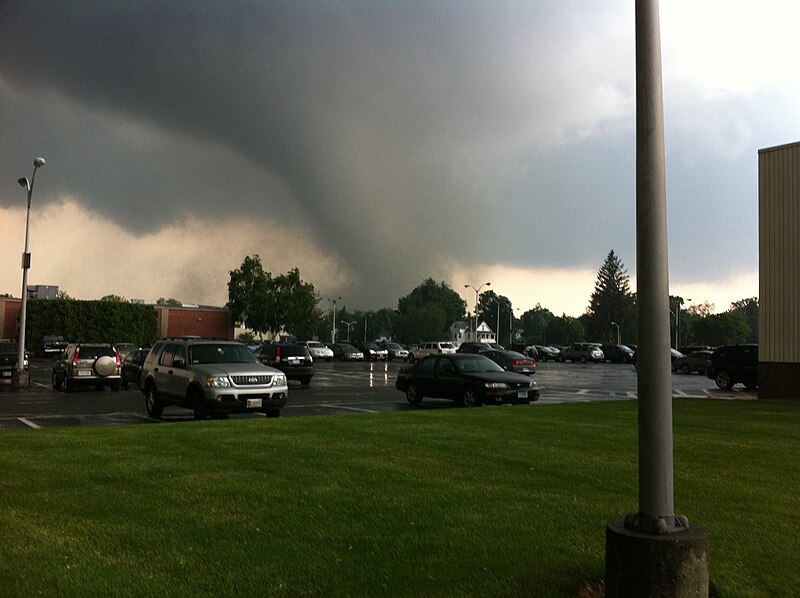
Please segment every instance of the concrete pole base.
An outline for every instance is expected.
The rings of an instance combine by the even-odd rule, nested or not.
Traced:
[[[28,388],[30,380],[29,375],[29,370],[22,371],[16,370],[12,372],[11,381],[11,386],[18,389],[21,388]]]
[[[669,534],[649,534],[625,528],[624,518],[607,524],[606,533],[605,596],[609,598],[709,597],[709,535],[705,529],[691,525],[682,531]]]

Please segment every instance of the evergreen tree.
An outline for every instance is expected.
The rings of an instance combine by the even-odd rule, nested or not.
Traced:
[[[616,326],[612,326],[612,321],[619,325],[620,335],[623,343],[627,340],[635,338],[634,301],[629,285],[629,276],[623,264],[612,249],[607,256],[604,263],[598,272],[594,291],[591,296],[586,318],[587,334],[587,340],[594,340],[616,342]]]

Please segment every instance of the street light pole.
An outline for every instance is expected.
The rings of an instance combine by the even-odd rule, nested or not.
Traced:
[[[621,345],[620,329],[619,324],[615,322],[611,322],[611,325],[616,327],[617,331],[617,345]]]
[[[487,282],[480,285],[477,289],[472,285],[466,284],[464,288],[469,288],[474,289],[475,293],[474,328],[473,337],[474,342],[478,342],[477,337],[477,314],[478,298],[480,290],[485,286],[491,286],[491,282]]]
[[[350,327],[354,325],[356,323],[354,322],[341,321],[341,323],[347,326],[347,341],[350,342]]]
[[[31,255],[29,251],[29,227],[32,193],[37,169],[45,165],[45,161],[43,157],[38,157],[33,160],[34,169],[30,181],[25,176],[17,180],[21,187],[25,187],[27,192],[27,203],[25,237],[24,251],[22,255],[22,266],[23,272],[20,317],[20,325],[17,368],[12,380],[15,386],[26,386],[28,381],[24,370],[26,320],[27,312],[27,288],[28,272],[31,262]]]
[[[336,341],[336,307],[337,301],[342,300],[341,296],[333,299],[329,298],[327,299],[333,303],[333,315],[331,341],[333,345]]]

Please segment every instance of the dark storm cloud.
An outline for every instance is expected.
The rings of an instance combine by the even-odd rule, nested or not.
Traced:
[[[140,234],[177,223],[190,216],[266,218],[302,229],[357,274],[356,290],[367,305],[388,305],[438,269],[437,260],[525,267],[593,267],[612,246],[633,267],[632,7],[630,2],[409,2],[39,2],[27,0],[0,4],[0,90],[6,99],[0,121],[13,142],[0,147],[2,176],[18,176],[17,155],[47,154],[54,189],[80,197],[89,207]]]

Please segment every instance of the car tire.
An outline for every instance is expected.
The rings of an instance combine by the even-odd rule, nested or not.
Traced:
[[[464,407],[480,407],[482,403],[474,387],[468,386],[464,388],[462,396],[462,403]]]
[[[122,388],[127,389],[128,385],[128,380],[124,377],[123,376],[120,383]]]
[[[279,418],[280,416],[280,409],[276,408],[272,408],[270,409],[266,409],[264,412],[266,417],[269,418]]]
[[[62,384],[57,375],[55,372],[53,372],[51,382],[52,382],[52,386],[54,390],[59,391],[62,389]]]
[[[94,363],[93,368],[97,375],[102,376],[108,376],[114,374],[117,368],[115,359],[105,355],[96,359]]]
[[[406,397],[408,402],[413,405],[417,405],[423,400],[423,396],[418,387],[414,382],[410,382],[406,389]]]
[[[565,357],[561,355],[559,355],[556,359],[557,362],[560,363],[564,363],[565,361]]]
[[[586,364],[587,362],[587,357],[584,355],[583,354],[580,358],[580,363],[582,364]]]
[[[150,384],[145,391],[145,405],[148,416],[154,419],[160,419],[164,408],[164,404],[158,397],[157,393],[153,384]]]
[[[718,388],[722,390],[730,390],[734,386],[734,382],[732,378],[728,372],[724,371],[719,371],[716,375],[714,380]]]
[[[201,391],[194,391],[192,395],[192,403],[194,419],[200,421],[208,419],[209,413],[204,401],[204,396]]]
[[[311,376],[309,376],[301,378],[301,384],[304,386],[306,386],[310,385],[311,381]]]
[[[682,364],[681,363],[680,369],[681,373],[687,375],[691,374],[691,367],[686,363]]]
[[[413,353],[410,353],[408,357],[409,364],[410,363],[414,363],[415,361],[415,357]]]

